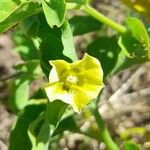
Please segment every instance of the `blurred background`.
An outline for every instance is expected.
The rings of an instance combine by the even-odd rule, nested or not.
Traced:
[[[140,144],[143,150],[150,150],[150,63],[146,63],[144,64],[135,66],[131,68],[118,73],[114,76],[110,77],[106,82],[106,86],[103,91],[101,99],[99,103],[99,110],[106,123],[107,126],[112,136],[117,142],[117,143],[121,143],[120,139],[125,140],[131,139],[137,143]],[[22,61],[20,57],[15,50],[16,45],[15,38],[13,33],[14,29],[12,29],[5,33],[0,35],[0,150],[6,150],[7,148],[10,131],[13,123],[15,119],[15,115],[13,113],[9,108],[8,103],[8,99],[10,95],[11,90],[9,86],[10,80],[16,75],[14,70],[12,66],[17,63]],[[95,0],[92,2],[93,8],[94,7],[113,20],[119,23],[123,23],[124,19],[128,16],[132,16],[140,18],[144,23],[150,32],[150,22],[147,16],[146,17],[135,11],[136,10],[130,9],[132,6],[129,8],[118,0]],[[80,134],[74,134],[66,130],[63,137],[57,143],[53,143],[55,149],[66,150],[81,150],[85,149],[92,150],[105,150],[105,144],[91,138],[86,137]],[[81,58],[87,47],[89,48],[94,44],[98,44],[98,41],[95,43],[90,42],[95,38],[96,38],[100,35],[104,35],[111,36],[115,35],[115,31],[104,25],[100,31],[88,33],[81,36],[75,36],[74,41],[78,56]],[[94,134],[95,128],[96,128],[94,119],[86,110],[81,114],[76,116],[78,123],[83,131],[88,130]],[[30,88],[30,95],[43,84],[41,80],[33,83]],[[75,14],[81,14],[84,12],[78,11],[71,11],[68,16],[69,17]],[[93,131],[88,127],[93,126]]]

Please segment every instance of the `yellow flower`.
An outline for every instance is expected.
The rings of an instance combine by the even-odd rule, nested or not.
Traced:
[[[150,0],[121,0],[122,2],[132,9],[133,9],[138,12],[146,16],[150,17],[150,8],[149,10],[150,6]]]
[[[48,97],[50,101],[59,100],[71,105],[73,108],[75,112],[80,112],[82,108],[86,105],[93,99],[97,97],[100,91],[104,86],[103,81],[103,72],[99,61],[95,58],[86,54],[85,54],[82,60],[79,60],[75,62],[71,63],[69,63],[63,60],[60,60],[50,61],[50,63],[53,67],[49,75],[49,83],[46,85],[45,90]]]

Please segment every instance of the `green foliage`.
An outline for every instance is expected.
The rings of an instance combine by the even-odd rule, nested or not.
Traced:
[[[33,81],[35,79],[41,75],[41,69],[39,65],[39,60],[33,60],[22,64],[17,64],[19,65],[14,66],[14,70],[15,69],[17,74],[17,78],[12,80],[11,83],[11,92],[9,100],[9,103],[12,110],[17,113],[23,109],[26,105],[29,98],[29,83]]]
[[[62,119],[55,130],[53,134],[53,136],[60,134],[61,134],[65,131],[68,130],[72,132],[79,132],[79,128],[78,128],[76,123],[75,120],[72,115],[70,115]]]
[[[39,17],[41,21],[41,23],[39,29],[38,35],[41,40],[40,46],[41,64],[43,70],[46,75],[48,76],[51,67],[49,63],[49,60],[62,59],[66,60],[70,62],[76,59],[76,56],[74,47],[72,43],[73,41],[71,31],[68,23],[65,21],[61,28],[54,27],[53,29],[49,27],[47,23],[46,24],[45,19],[42,14]]]
[[[38,4],[39,3],[35,3],[31,1],[25,1],[21,3],[21,2],[16,0],[16,2],[12,0],[8,0],[6,3],[6,0],[2,0],[1,4],[0,5],[0,15],[2,12],[2,16],[3,16],[0,20],[0,33],[1,33],[7,30],[17,24],[21,21],[22,21],[26,18],[39,12],[41,9]]]
[[[102,24],[98,22],[98,21],[93,18],[89,16],[76,16],[72,17],[69,21],[69,22],[74,36],[78,35],[82,35],[90,32],[96,31],[101,29],[102,25]]]
[[[66,109],[68,105],[66,103],[62,103],[64,102],[58,100],[58,101],[49,102],[47,105],[47,112],[46,113],[48,121],[50,124],[50,125],[54,125],[52,126],[56,127],[63,114]],[[51,132],[52,134],[52,131]]]
[[[28,61],[24,63],[21,64],[21,63],[14,66],[14,69],[18,72],[19,76],[26,78],[24,79],[29,79],[31,81],[35,79],[43,73],[40,72],[42,72],[40,67],[40,63],[39,60],[32,60]]]
[[[63,54],[69,58],[70,58],[72,62],[73,61],[77,60],[77,55],[76,57],[75,49],[73,43],[73,37],[70,27],[69,23],[66,21],[65,21],[61,29],[61,38],[63,46]]]
[[[11,92],[9,100],[10,107],[13,111],[17,113],[23,109],[27,103],[27,102],[29,98],[29,81],[24,78],[25,77],[21,77],[17,79],[12,81],[11,86]]]
[[[87,2],[89,1],[87,0],[66,0],[67,3],[76,3],[82,5],[86,3]]]
[[[60,101],[53,101],[55,102],[50,102],[47,104],[47,108],[46,112],[42,114],[35,120],[30,124],[28,132],[32,145],[32,149],[35,150],[47,149],[48,147],[50,137],[52,136],[58,123],[68,105]]]
[[[131,67],[131,66],[143,63],[147,61],[149,61],[150,46],[150,42],[148,34],[144,26],[138,19],[134,18],[127,18],[126,21],[127,27],[129,30],[127,33],[123,34],[119,37],[118,43],[121,49],[121,52],[119,53],[116,65],[113,70],[112,73],[112,74],[116,73],[121,70]]]
[[[34,43],[33,44],[33,40],[29,38],[22,33],[20,32],[22,31],[16,31],[15,33],[14,31],[13,38],[14,41],[16,46],[14,50],[19,53],[19,54],[21,57],[21,59],[25,61],[39,59],[39,52]]]
[[[30,41],[32,40],[28,37],[31,37],[35,39],[37,36],[40,22],[37,15],[32,15],[34,16],[31,16],[27,18],[21,23],[21,27],[20,32],[24,33],[20,35],[17,36],[24,36],[24,38],[28,41]],[[31,43],[27,45],[30,47],[30,45],[34,45],[30,42]],[[20,34],[19,32],[18,34]],[[23,35],[27,35],[25,36]],[[35,55],[37,55],[36,53]]]
[[[52,27],[56,25],[58,27],[59,27],[63,24],[65,17],[66,10],[66,6],[64,0],[51,0],[48,2],[45,0],[40,0],[42,1],[42,5],[43,9],[47,22],[48,23],[50,27]]]
[[[126,142],[125,142],[124,146],[124,150],[140,150],[140,149],[137,144],[134,143],[130,141]]]
[[[145,59],[133,58],[129,58],[125,56],[123,51],[121,51],[118,56],[117,62],[111,73],[111,75],[115,75],[113,74],[117,73],[122,70],[126,69],[135,65],[141,64],[147,62],[148,60],[144,58]]]
[[[100,37],[96,39],[89,44],[87,48],[87,52],[91,55],[99,59],[101,63],[104,73],[104,77],[106,77],[114,68],[114,67],[116,64],[119,52],[119,48],[117,44],[117,40],[116,36],[110,37],[103,36],[101,37]]]
[[[126,140],[130,139],[132,135],[138,135],[143,136],[144,135],[146,131],[144,127],[135,127],[131,128],[128,128],[122,132],[121,133],[120,135],[122,139]]]
[[[29,127],[28,134],[32,144],[32,150],[36,150],[47,149],[48,147],[48,143],[50,136],[50,128],[49,124],[47,120],[44,120],[44,114],[41,115],[29,125]]]
[[[41,100],[30,100],[30,101],[29,105],[27,105],[20,115],[13,127],[13,129],[12,129],[9,141],[10,141],[9,146],[9,150],[31,150],[31,143],[28,136],[27,131],[29,127],[29,124],[35,120],[39,115],[40,113],[46,109],[46,107],[45,102],[47,101]]]
[[[16,7],[22,3],[19,1],[15,1],[17,2],[10,0],[6,1],[2,0],[0,6],[0,11],[1,15],[0,22],[1,22],[7,18],[11,13],[12,12],[13,12]]]
[[[85,5],[89,4],[90,0],[65,0],[66,4],[67,4],[67,8],[70,9],[78,9],[82,7],[84,5]]]
[[[145,58],[145,57],[149,58],[150,48],[150,40],[147,32],[143,24],[138,19],[134,18],[127,18],[125,22],[129,30],[127,33],[122,35],[119,40],[119,44],[121,48],[127,57],[134,58]]]

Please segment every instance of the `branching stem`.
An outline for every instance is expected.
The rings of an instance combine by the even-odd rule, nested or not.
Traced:
[[[98,110],[97,104],[93,104],[92,110],[93,116],[94,116],[100,131],[100,135],[101,139],[99,140],[102,140],[106,145],[108,149],[109,150],[119,150],[119,148],[116,143],[115,143],[111,137],[109,132],[106,127],[104,122]]]
[[[80,8],[83,10],[88,14],[96,19],[101,22],[107,25],[113,29],[120,33],[125,33],[127,30],[124,26],[117,23],[105,16],[89,5],[87,4],[88,5],[84,5]]]

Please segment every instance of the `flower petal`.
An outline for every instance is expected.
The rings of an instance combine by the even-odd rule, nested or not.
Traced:
[[[71,106],[73,107],[74,111],[79,113],[84,106],[85,106],[91,101],[98,96],[98,95],[100,91],[104,86],[103,84],[101,85],[97,85],[87,84],[81,87],[77,86],[72,86],[72,90],[71,94],[73,95],[73,98]]]
[[[77,90],[76,88],[75,92],[74,90],[72,94],[73,96],[73,100],[71,104],[71,105],[73,108],[75,112],[80,113],[82,108],[90,102],[91,98],[92,97],[90,97],[85,93],[81,90],[79,89]]]
[[[85,54],[82,60],[77,61],[72,63],[71,64],[63,60],[50,61],[50,63],[53,67],[50,73],[49,77],[50,83],[46,86],[45,90],[47,95],[51,102],[58,99],[62,101],[71,105],[75,111],[79,113],[84,106],[88,104],[91,100],[97,97],[100,91],[104,86],[103,81],[103,72],[99,60],[87,54]]]
[[[83,61],[85,70],[94,69],[92,68],[97,68],[101,67],[100,64],[99,60],[91,56],[86,53],[85,52],[84,58],[81,60]]]
[[[72,69],[77,70],[78,73],[81,73],[83,71],[93,69],[93,68],[97,68],[101,67],[100,64],[99,60],[93,57],[88,55],[88,54],[85,53],[85,54],[82,60],[77,61],[71,64],[70,65]]]
[[[86,84],[80,88],[84,89],[82,90],[86,92],[84,93],[87,93],[88,96],[92,99],[96,98],[101,90],[104,86],[103,84],[101,85],[94,85],[90,84]]]
[[[57,68],[53,67],[50,72],[49,77],[49,82],[52,83],[60,81],[59,80],[58,73],[57,75],[56,69]]]
[[[95,68],[88,70],[84,71],[77,76],[81,79],[83,79],[83,84],[89,83],[88,84],[100,85],[103,84],[103,72],[101,68],[99,67],[100,68]]]
[[[53,67],[50,73],[49,78],[50,83],[58,81],[60,78],[61,80],[62,74],[62,73],[68,70],[69,68],[70,63],[69,65],[69,63],[63,60],[57,60],[53,61],[50,61],[50,63]]]
[[[72,102],[72,95],[66,91],[63,87],[63,83],[59,82],[54,82],[56,83],[50,83],[46,85],[45,90],[48,97],[50,101],[58,100],[62,100],[64,102],[68,104],[71,104]]]

